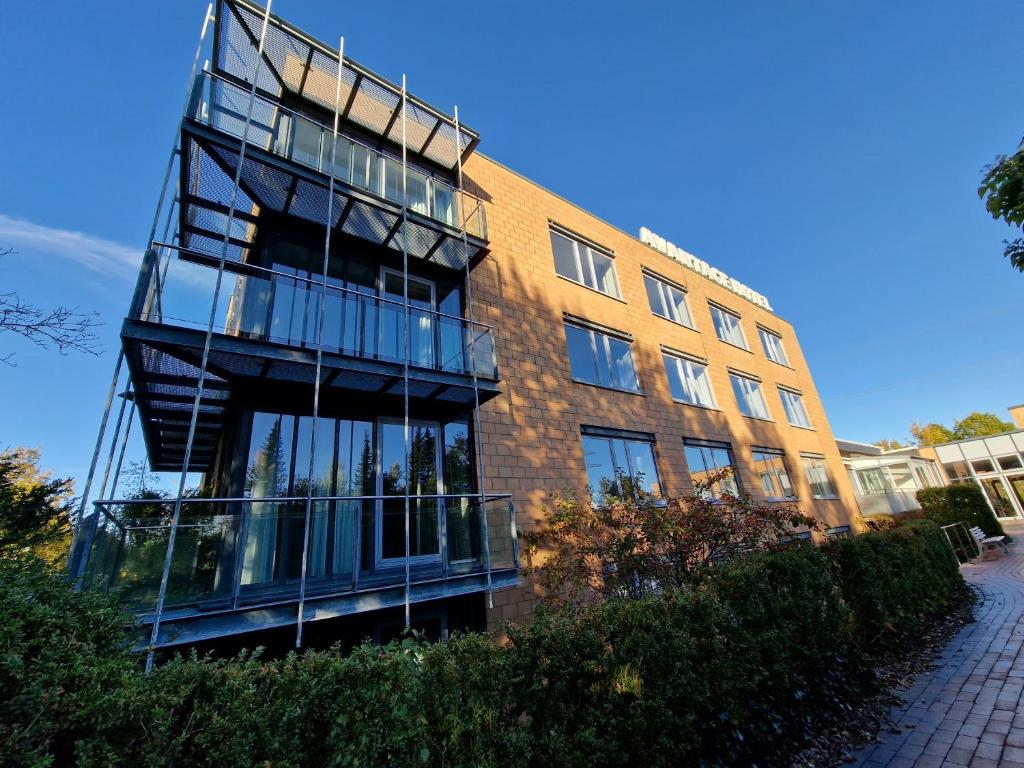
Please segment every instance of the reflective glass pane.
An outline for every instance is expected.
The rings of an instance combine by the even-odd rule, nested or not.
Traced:
[[[597,369],[593,349],[591,345],[591,332],[566,324],[565,327],[572,377],[580,381],[591,383],[599,383]]]
[[[638,390],[639,385],[632,358],[630,344],[619,339],[609,338],[609,346],[614,366],[615,385],[625,389]]]
[[[557,274],[581,283],[581,278],[576,260],[575,245],[571,240],[551,230],[550,236]]]
[[[618,298],[619,294],[618,286],[614,266],[614,260],[605,255],[595,251],[588,249],[592,259],[596,283],[595,288],[603,293]]]
[[[583,441],[584,456],[588,479],[588,484],[592,492],[595,503],[599,503],[604,496],[616,496],[620,495],[615,469],[610,440],[603,438],[584,436]]]

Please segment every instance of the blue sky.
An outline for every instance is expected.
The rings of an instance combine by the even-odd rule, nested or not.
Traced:
[[[846,3],[776,2],[553,4],[549,2],[413,4],[388,7],[323,0],[276,0],[274,11],[326,41],[346,37],[346,53],[395,81],[407,72],[411,91],[444,109],[458,102],[461,116],[483,136],[480,150],[633,234],[644,225],[760,291],[795,326],[836,434],[859,440],[904,436],[911,421],[949,421],[974,409],[996,411],[1023,400],[1024,360],[1019,345],[1024,277],[1010,270],[1000,252],[1010,230],[989,218],[975,192],[982,166],[1016,146],[1024,130],[1017,55],[1024,8],[1017,0]],[[199,0],[85,3],[64,0],[41,9],[28,3],[3,3],[0,37],[7,77],[0,95],[0,243],[19,252],[0,261],[0,286],[40,305],[74,304],[101,314],[102,357],[58,356],[0,335],[0,349],[17,352],[17,368],[0,368],[0,445],[41,445],[45,464],[61,474],[84,475],[117,348],[116,337],[151,221],[206,3]]]

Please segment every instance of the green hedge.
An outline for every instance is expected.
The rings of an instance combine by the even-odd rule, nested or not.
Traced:
[[[126,637],[116,609],[105,597],[71,592],[57,576],[0,565],[0,737],[0,764],[28,765],[235,766],[569,766],[782,765],[826,718],[844,718],[843,705],[877,685],[863,656],[884,635],[913,631],[926,618],[948,609],[962,588],[956,565],[937,526],[922,521],[822,546],[743,556],[700,572],[686,588],[637,601],[616,601],[579,611],[542,612],[528,625],[510,628],[508,642],[500,646],[474,633],[432,646],[407,640],[384,647],[362,646],[351,653],[309,652],[269,662],[251,655],[231,660],[175,659],[145,678],[124,645]]]
[[[979,527],[989,536],[1005,535],[1001,525],[986,501],[981,489],[975,483],[960,483],[947,486],[922,489],[917,492],[917,499],[926,518],[942,526],[960,522],[966,523],[968,528]]]

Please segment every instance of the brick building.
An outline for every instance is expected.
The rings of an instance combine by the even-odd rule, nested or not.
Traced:
[[[120,588],[147,631],[139,646],[155,648],[202,643],[318,644],[341,637],[382,639],[410,624],[442,636],[452,626],[484,627],[531,611],[530,586],[522,582],[517,533],[539,519],[547,494],[615,482],[621,472],[662,495],[687,493],[694,477],[731,465],[735,473],[712,492],[737,491],[802,507],[839,536],[849,531],[856,504],[821,402],[792,327],[772,312],[767,299],[651,232],[636,239],[474,151],[480,137],[452,115],[433,107],[247,0],[220,0],[195,60],[211,63],[192,77],[163,208],[157,212],[132,305],[122,329],[122,347],[77,524],[70,569],[94,586]],[[171,477],[176,491],[164,499],[117,497],[120,466],[133,422],[143,435],[150,467]]]

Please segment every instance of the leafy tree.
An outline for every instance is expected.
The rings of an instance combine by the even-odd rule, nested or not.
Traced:
[[[33,554],[54,563],[66,554],[70,542],[72,510],[71,500],[73,484],[71,479],[51,479],[50,474],[39,469],[40,451],[18,446],[0,451],[0,558],[15,558]]]
[[[958,440],[986,436],[1003,433],[1015,429],[1015,425],[1010,422],[1003,421],[994,414],[987,412],[972,412],[962,419],[955,421],[953,430],[954,438]]]
[[[984,168],[985,174],[978,190],[979,197],[984,199],[986,209],[994,219],[1003,219],[1008,225],[1024,228],[1024,140],[1012,156],[1000,155],[993,164]],[[1024,237],[1010,241],[1004,241],[1005,248],[1004,255],[1010,260],[1011,266],[1024,273]]]
[[[922,424],[915,422],[910,425],[910,431],[913,437],[917,440],[918,446],[924,447],[954,440],[955,438],[953,431],[943,425],[936,423]]]
[[[712,473],[695,486],[693,495],[666,499],[644,491],[636,480],[621,473],[617,482],[602,483],[601,503],[594,503],[592,495],[556,495],[543,527],[526,535],[532,557],[544,553],[543,563],[532,567],[551,599],[585,603],[596,597],[607,599],[618,597],[637,599],[684,585],[700,567],[741,553],[776,548],[790,544],[796,526],[821,531],[822,524],[789,505],[756,503],[749,495],[713,492],[730,471],[726,469]],[[623,489],[619,496],[612,494],[615,487]]]
[[[904,443],[897,439],[882,439],[871,443],[885,451],[895,450],[912,447],[912,444],[908,442]]]

